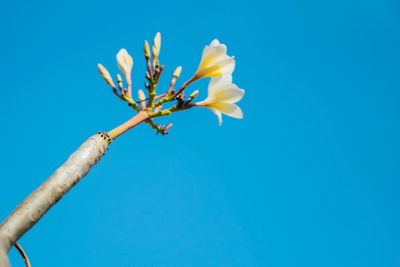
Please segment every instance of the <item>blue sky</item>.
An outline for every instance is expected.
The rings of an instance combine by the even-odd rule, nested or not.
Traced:
[[[204,46],[216,38],[227,45],[229,54],[235,56],[237,64],[233,77],[235,84],[247,91],[240,104],[244,113],[243,121],[225,117],[221,128],[214,113],[206,109],[190,110],[157,121],[175,123],[169,136],[158,136],[146,125],[141,125],[118,139],[98,165],[20,241],[35,266],[270,266],[275,267],[400,266],[399,164],[400,4],[394,0],[368,1],[201,1],[4,1],[0,2],[0,26],[2,37],[0,45],[0,75],[1,81],[0,116],[2,147],[0,166],[2,173],[0,192],[0,217],[6,217],[16,205],[50,175],[85,139],[101,130],[108,131],[135,115],[126,105],[116,98],[98,75],[96,64],[101,61],[114,75],[118,72],[114,57],[120,48],[126,48],[134,58],[133,85],[136,90],[143,87],[145,66],[142,51],[143,39],[151,40],[156,32],[162,32],[161,62],[166,66],[159,91],[166,90],[172,71],[179,65],[184,66],[179,85],[196,70]],[[200,89],[199,99],[206,97],[207,79],[193,85],[188,91]],[[11,251],[12,266],[24,266],[15,249]]]

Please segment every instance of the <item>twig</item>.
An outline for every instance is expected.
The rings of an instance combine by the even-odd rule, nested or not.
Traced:
[[[181,94],[183,93],[187,86],[198,79],[196,75],[196,73],[194,76],[184,83],[178,91],[174,94],[174,98],[175,98]]]

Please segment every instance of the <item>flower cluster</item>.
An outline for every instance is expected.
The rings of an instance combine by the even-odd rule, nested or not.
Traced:
[[[220,126],[222,123],[222,119],[221,112],[229,116],[240,119],[244,117],[240,107],[234,104],[243,98],[244,93],[244,89],[239,89],[236,85],[232,83],[232,73],[235,67],[235,62],[234,57],[230,57],[226,54],[227,48],[216,39],[211,42],[210,46],[206,46],[203,52],[203,55],[198,69],[195,76],[200,78],[207,77],[212,77],[208,87],[208,96],[205,100],[195,104],[195,106],[210,108],[218,117]]]
[[[103,65],[97,64],[100,74],[106,82],[113,90],[114,94],[126,102],[135,110],[140,113],[146,114],[146,118],[145,122],[149,124],[161,134],[167,134],[167,130],[173,125],[163,126],[157,125],[153,120],[154,118],[195,107],[203,107],[210,108],[218,117],[220,126],[222,122],[222,113],[235,118],[242,118],[243,114],[240,108],[235,103],[242,99],[244,94],[244,90],[237,87],[232,81],[232,74],[235,68],[235,58],[227,55],[227,48],[216,39],[212,41],[210,45],[204,48],[200,63],[194,75],[177,90],[175,90],[175,84],[181,73],[182,67],[179,66],[173,73],[169,89],[166,93],[158,95],[156,93],[159,79],[164,68],[159,61],[159,57],[161,46],[161,36],[158,32],[153,40],[152,50],[146,40],[144,44],[144,54],[147,65],[146,78],[148,82],[144,83],[148,93],[147,99],[143,90],[138,90],[138,101],[135,101],[132,96],[132,90],[131,73],[133,65],[133,59],[124,48],[117,53],[117,61],[119,69],[121,70],[126,82],[126,89],[123,84],[122,78],[118,73],[116,86],[110,74]],[[184,90],[192,83],[198,80],[207,77],[211,78],[208,87],[208,96],[205,100],[198,102],[193,102],[197,95],[198,91],[193,92],[187,99]],[[163,109],[163,104],[167,103],[174,101],[176,104],[169,108]]]

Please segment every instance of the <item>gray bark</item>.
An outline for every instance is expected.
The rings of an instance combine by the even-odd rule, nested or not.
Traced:
[[[74,152],[63,165],[59,168],[41,185],[24,200],[0,225],[0,267],[9,267],[8,252],[17,240],[21,237],[40,220],[49,209],[56,203],[74,186],[78,183],[103,156],[109,144],[108,137],[102,134],[98,134],[91,137],[82,144],[77,151]]]

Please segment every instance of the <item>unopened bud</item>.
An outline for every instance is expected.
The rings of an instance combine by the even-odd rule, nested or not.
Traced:
[[[189,97],[188,101],[190,101],[194,100],[197,96],[199,92],[198,90],[195,90]]]
[[[151,80],[151,76],[150,76],[149,72],[146,71],[145,75],[146,79],[150,81]]]
[[[99,64],[98,65],[97,64],[98,68],[98,69],[101,76],[107,84],[111,86],[113,88],[115,88],[115,84],[114,84],[110,74],[108,71],[103,65]]]
[[[175,71],[173,73],[173,77],[177,79],[177,77],[178,79],[181,73],[182,69],[182,67],[180,66],[178,67],[177,67]]]
[[[120,74],[117,74],[117,82],[120,89],[123,94],[124,92],[122,80],[122,78]]]
[[[154,39],[153,44],[152,50],[153,60],[157,59],[159,55],[160,51],[161,43],[161,36],[159,32],[158,31]]]
[[[143,110],[144,108],[145,110],[146,105],[145,102],[146,98],[145,94],[143,90],[139,89],[138,92],[138,96],[140,104]]]
[[[150,58],[150,48],[148,43],[147,40],[144,42],[144,55],[147,60]]]
[[[165,130],[171,129],[170,128],[174,125],[172,123],[168,124],[165,128]]]
[[[117,74],[117,81],[118,83],[122,83],[122,78],[120,74]]]
[[[131,56],[128,53],[126,49],[122,49],[117,53],[117,57],[116,55],[118,66],[123,73],[128,84],[128,85],[131,84],[131,72],[133,65],[133,60]]]

